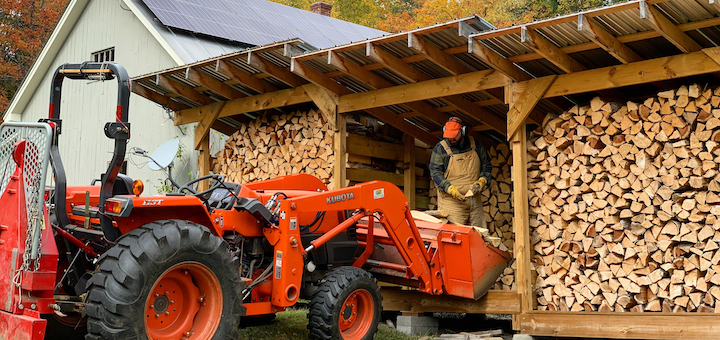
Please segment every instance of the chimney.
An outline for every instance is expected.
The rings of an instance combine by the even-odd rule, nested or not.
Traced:
[[[311,4],[310,8],[311,12],[322,15],[330,17],[331,15],[332,5],[323,1],[319,1],[312,4]]]

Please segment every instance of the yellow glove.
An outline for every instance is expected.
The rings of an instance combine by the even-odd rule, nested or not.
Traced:
[[[447,190],[448,195],[449,194],[456,199],[460,200],[464,200],[465,198],[459,191],[457,187],[453,185],[450,185]]]
[[[487,183],[487,181],[484,177],[480,177],[475,183],[474,181],[474,185],[478,185],[481,191],[484,188]]]

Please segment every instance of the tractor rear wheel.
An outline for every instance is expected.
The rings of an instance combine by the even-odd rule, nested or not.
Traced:
[[[88,293],[85,311],[88,316],[88,333],[86,340],[95,339],[237,339],[239,335],[239,319],[246,311],[242,305],[241,292],[245,285],[238,279],[239,261],[231,256],[227,243],[210,232],[208,228],[192,222],[175,220],[165,220],[147,224],[122,236],[116,245],[101,256],[96,272],[88,283]]]
[[[309,306],[308,321],[309,337],[313,339],[323,340],[332,339],[357,340],[367,340],[372,339],[378,327],[382,311],[382,298],[377,282],[373,276],[366,271],[355,267],[339,267],[326,275],[324,280],[315,292]]]

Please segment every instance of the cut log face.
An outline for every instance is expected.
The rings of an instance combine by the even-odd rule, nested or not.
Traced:
[[[550,115],[539,128],[532,132],[528,141],[528,171],[530,218],[534,248],[535,286],[539,310],[622,312],[720,312],[720,220],[720,168],[720,96],[702,86],[692,85],[661,92],[641,103],[609,103],[597,97],[585,106],[576,106],[557,116]]]

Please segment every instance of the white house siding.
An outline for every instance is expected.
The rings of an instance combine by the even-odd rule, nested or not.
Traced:
[[[115,46],[115,61],[125,67],[131,77],[177,66],[173,60],[131,11],[123,9],[118,0],[92,0],[88,5],[53,62],[53,66],[43,77],[41,84],[22,113],[22,121],[36,121],[42,117],[47,117],[51,79],[56,68],[66,62],[78,62],[89,60],[92,52]],[[103,130],[105,122],[114,121],[116,104],[117,82],[113,80],[101,83],[65,79],[63,89],[61,115],[63,122],[63,132],[60,139],[60,150],[67,174],[68,185],[87,184],[105,171],[112,156],[113,141],[105,137]],[[181,175],[180,183],[188,179],[188,173],[195,173],[197,166],[197,152],[193,151],[194,126],[188,124],[184,135],[173,123],[161,107],[139,96],[131,94],[129,117],[131,124],[131,137],[128,148],[135,146],[151,152],[168,139],[179,137],[186,151],[183,160],[176,161],[177,166],[185,169],[175,172]],[[128,155],[128,175],[135,179],[140,179],[146,182],[146,194],[156,194],[163,172],[153,171],[144,166],[145,159]]]

